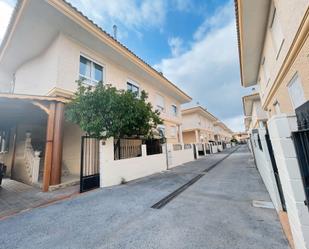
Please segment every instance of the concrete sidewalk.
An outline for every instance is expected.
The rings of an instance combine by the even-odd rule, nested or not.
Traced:
[[[5,178],[2,183],[0,187],[0,220],[7,216],[13,215],[19,212],[50,203],[55,201],[60,200],[79,193],[79,186],[71,186],[55,191],[48,192],[44,192],[40,189],[17,181]]]
[[[281,228],[276,212],[271,209],[254,208],[251,204],[253,200],[264,200],[269,201],[269,197],[257,171],[253,166],[247,147],[245,145],[205,175],[160,210],[149,208],[155,203],[188,181],[218,160],[227,155],[222,153],[195,161],[166,172],[148,177],[116,187],[101,189],[61,202],[14,216],[0,222],[0,248],[117,248],[206,248],[212,249],[221,248],[242,248],[247,249],[276,248],[280,249],[289,248]]]

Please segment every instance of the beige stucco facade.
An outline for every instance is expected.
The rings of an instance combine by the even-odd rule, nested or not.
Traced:
[[[127,89],[127,81],[132,81],[138,85],[140,89],[148,93],[148,100],[155,108],[156,104],[156,95],[158,94],[164,97],[164,109],[161,113],[161,118],[164,120],[165,132],[168,142],[175,143],[182,141],[182,135],[180,131],[181,120],[180,101],[173,97],[174,92],[168,92],[160,90],[157,86],[141,75],[138,72],[130,71],[126,68],[114,62],[112,58],[108,58],[103,54],[99,53],[64,34],[60,34],[49,47],[38,56],[23,64],[16,70],[15,77],[15,93],[40,95],[53,94],[53,90],[57,89],[63,91],[67,94],[73,93],[77,88],[76,82],[79,78],[79,64],[80,54],[103,66],[103,75],[104,83],[113,85],[119,89]],[[178,111],[176,117],[171,110],[172,104],[176,106]],[[176,135],[174,132],[176,129]]]
[[[293,248],[302,249],[309,249],[309,221],[308,208],[304,204],[308,197],[306,193],[307,185],[305,169],[308,165],[304,158],[308,150],[305,142],[306,128],[302,127],[296,115],[296,109],[309,104],[309,10],[309,0],[263,0],[259,1],[237,0],[236,5],[237,28],[238,34],[241,75],[241,84],[245,87],[256,86],[260,100],[260,104],[253,105],[248,96],[243,97],[246,128],[250,131],[251,141],[260,142],[259,146],[253,147],[253,154],[263,180],[267,187],[267,178],[276,177],[277,181],[268,188],[269,194],[276,193],[282,195],[277,211],[288,218],[291,233],[294,241],[291,242]],[[266,112],[266,118],[261,126],[257,124],[259,119],[255,117],[258,110]],[[270,162],[270,170],[259,167],[267,165],[263,159],[269,160],[270,156],[274,156]],[[258,14],[252,18],[254,12]],[[303,111],[302,117],[306,116]]]
[[[245,96],[242,99],[245,118],[244,120],[245,124],[246,131],[250,132],[253,129],[255,129],[259,127],[263,127],[265,122],[267,121],[268,117],[267,113],[263,110],[261,103],[260,96],[258,92],[253,94]]]
[[[308,58],[309,48],[308,32],[309,28],[308,12],[309,2],[306,0],[297,0],[293,1],[287,0],[275,0],[273,1],[265,1],[264,7],[260,8],[260,16],[264,16],[261,13],[268,13],[265,17],[265,26],[262,27],[263,20],[249,20],[244,13],[249,13],[252,8],[259,8],[247,1],[238,1],[239,24],[238,22],[240,56],[241,64],[242,85],[246,87],[258,84],[262,108],[269,113],[269,117],[279,113],[294,114],[296,108],[293,104],[289,86],[295,76],[300,83],[304,98],[304,102],[309,99],[309,62]],[[257,45],[249,41],[248,36],[254,36],[258,34],[254,27],[259,24],[264,31],[259,34],[265,39]],[[250,57],[245,51],[257,50],[257,47],[261,47],[261,53]],[[249,70],[249,66],[244,64],[245,60],[249,64],[253,64],[254,60],[260,60],[260,64],[253,69]],[[252,81],[247,80],[250,74],[255,79]]]
[[[232,137],[232,133],[226,126],[226,125],[221,122],[214,116],[209,112],[200,106],[191,108],[185,109],[182,110],[183,127],[183,137],[184,143],[206,143],[210,141],[220,141],[229,142]]]
[[[160,96],[161,117],[165,123],[160,127],[163,131],[168,143],[183,143],[180,105],[188,102],[192,99],[175,85],[123,45],[97,26],[65,1],[52,0],[44,1],[24,0],[19,1],[0,50],[0,92],[44,96],[55,96],[67,98],[71,98],[78,87],[77,81],[80,77],[80,57],[82,56],[90,61],[103,68],[103,83],[112,85],[119,89],[127,90],[127,82],[134,83],[140,91],[144,90],[148,95],[148,100],[152,105],[154,109],[158,109],[158,96]],[[74,124],[65,123],[63,135],[63,148],[62,161],[64,166],[73,174],[79,174],[81,141],[82,131]],[[45,140],[44,133],[39,139]]]

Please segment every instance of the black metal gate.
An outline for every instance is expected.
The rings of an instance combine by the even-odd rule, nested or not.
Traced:
[[[270,157],[272,166],[273,168],[275,178],[277,187],[278,189],[280,199],[283,211],[286,211],[286,207],[285,200],[282,188],[281,181],[279,175],[277,166],[276,161],[275,159],[273,150],[271,141],[268,132],[265,136],[266,141]]]
[[[99,141],[98,139],[87,136],[82,136],[81,141],[81,158],[80,181],[80,192],[83,192],[91,190],[99,187],[100,185],[100,178],[99,167],[100,169],[99,160]]]
[[[304,201],[305,205],[309,208],[309,129],[305,129],[300,131],[292,132],[292,136],[294,143],[296,151],[298,162],[300,169],[301,174],[304,187],[305,194],[306,196],[306,200]]]

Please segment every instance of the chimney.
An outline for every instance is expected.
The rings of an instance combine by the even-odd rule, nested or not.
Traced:
[[[117,40],[117,25],[113,25],[114,39]]]

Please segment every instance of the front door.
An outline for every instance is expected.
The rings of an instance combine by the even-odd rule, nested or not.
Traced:
[[[98,139],[87,136],[82,136],[81,145],[81,160],[80,183],[80,192],[83,192],[91,190],[100,187],[100,172],[99,167],[100,169],[99,156],[99,141]]]

